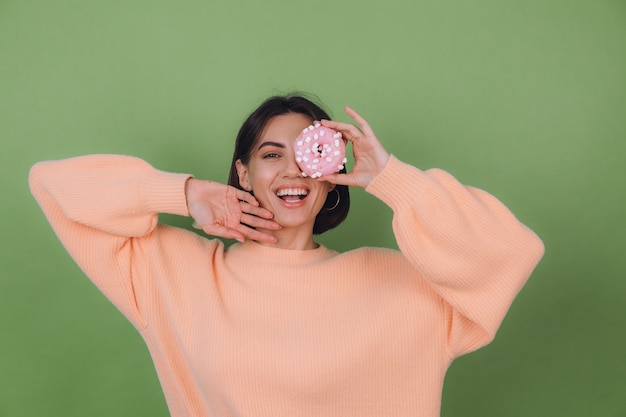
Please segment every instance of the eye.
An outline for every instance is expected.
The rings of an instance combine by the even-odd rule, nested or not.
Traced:
[[[279,153],[273,152],[269,152],[263,155],[264,160],[265,159],[268,159],[277,158],[281,156]]]

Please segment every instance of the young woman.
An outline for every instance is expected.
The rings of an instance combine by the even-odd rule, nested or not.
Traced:
[[[63,244],[82,269],[141,333],[150,351],[172,416],[318,416],[438,416],[444,375],[452,359],[490,343],[509,306],[543,254],[542,241],[495,198],[481,190],[463,185],[443,170],[422,171],[389,155],[365,120],[350,108],[345,109],[359,126],[331,121],[319,106],[300,96],[268,98],[246,121],[239,132],[228,185],[158,170],[141,160],[127,156],[95,155],[40,163],[31,168],[30,188]],[[387,204],[394,211],[393,228],[400,251],[378,248],[362,248],[341,254],[315,242],[314,235],[336,226],[345,218],[349,205],[348,186],[361,187]],[[351,143],[355,161],[351,171],[314,179],[302,177],[291,148],[294,137],[315,120],[338,131]],[[240,241],[226,248],[221,241],[157,223],[158,212],[192,216],[196,225],[208,234]]]

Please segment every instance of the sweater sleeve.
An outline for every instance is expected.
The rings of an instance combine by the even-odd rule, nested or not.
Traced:
[[[133,157],[116,155],[91,155],[56,161],[46,161],[38,163],[31,168],[29,179],[31,191],[57,235],[71,256],[94,283],[138,329],[144,325],[139,299],[145,296],[146,284],[146,249],[158,223],[158,213],[188,215],[184,186],[190,175],[169,173],[157,170],[142,160]]]
[[[448,173],[438,169],[422,171],[391,156],[386,168],[371,182],[366,191],[378,197],[394,211],[393,228],[399,248],[418,273],[444,301],[446,335],[445,346],[450,357],[454,358],[488,344],[493,338],[509,307],[543,255],[544,247],[537,235],[517,220],[513,214],[497,199],[484,191],[463,185]]]

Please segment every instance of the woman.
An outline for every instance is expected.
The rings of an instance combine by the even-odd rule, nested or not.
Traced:
[[[156,170],[140,159],[123,156],[95,155],[36,164],[30,174],[31,189],[61,241],[89,277],[137,328],[150,350],[172,416],[438,416],[444,375],[452,359],[490,343],[510,304],[544,253],[541,241],[492,196],[483,191],[462,185],[442,170],[421,171],[389,155],[365,120],[350,108],[345,109],[360,127],[333,121],[315,104],[299,96],[269,98],[246,120],[238,136],[229,185]],[[348,185],[361,187],[390,206],[394,213],[393,229],[401,251],[377,248],[362,248],[340,254],[316,243],[313,236],[339,224],[348,212]],[[355,160],[352,171],[315,179],[303,178],[293,156],[292,141],[310,122],[323,119],[321,123],[342,133],[351,144]],[[157,223],[158,212],[192,216],[196,225],[208,234],[240,241],[227,248],[219,241]]]

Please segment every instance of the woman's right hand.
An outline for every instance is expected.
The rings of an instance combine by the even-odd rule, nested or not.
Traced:
[[[194,220],[194,227],[201,230],[210,235],[231,239],[243,242],[245,238],[257,241],[272,243],[276,242],[276,236],[255,229],[279,230],[281,225],[272,220],[274,214],[259,206],[258,202],[252,194],[231,186],[212,181],[190,178],[186,184],[186,195],[189,214]]]

